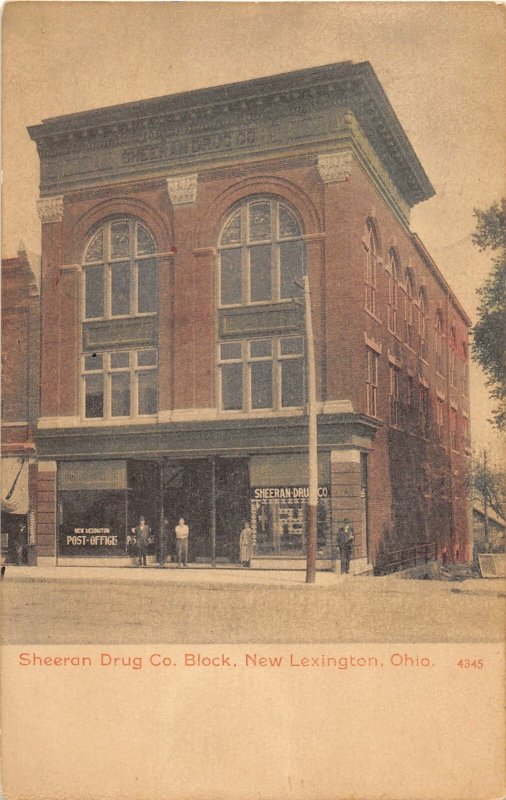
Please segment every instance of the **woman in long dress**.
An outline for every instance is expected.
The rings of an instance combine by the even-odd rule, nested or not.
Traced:
[[[240,552],[239,559],[244,567],[250,567],[252,552],[252,532],[248,522],[245,521],[243,529],[241,530],[239,543],[240,547]]]

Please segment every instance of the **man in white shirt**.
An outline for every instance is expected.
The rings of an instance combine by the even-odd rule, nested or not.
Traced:
[[[185,522],[184,518],[180,518],[179,523],[175,528],[176,538],[176,547],[178,562],[178,567],[181,567],[181,563],[183,560],[183,566],[187,566],[188,552],[189,526]]]

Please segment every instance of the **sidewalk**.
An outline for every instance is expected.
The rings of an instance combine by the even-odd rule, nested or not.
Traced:
[[[330,590],[388,593],[404,595],[413,594],[459,593],[482,595],[494,594],[505,595],[506,581],[502,579],[470,579],[462,581],[414,580],[402,580],[402,573],[395,573],[384,576],[346,575],[330,572],[317,572],[315,584],[305,584],[305,569],[295,570],[246,569],[241,567],[221,566],[213,568],[206,564],[192,564],[185,568],[179,568],[174,564],[168,564],[163,568],[156,564],[145,567],[126,566],[112,567],[80,566],[25,566],[7,565],[3,582],[58,582],[101,582],[119,584],[131,583],[142,584],[159,584],[197,586],[210,589],[222,586],[241,588],[256,586],[301,588],[310,591],[316,588]]]

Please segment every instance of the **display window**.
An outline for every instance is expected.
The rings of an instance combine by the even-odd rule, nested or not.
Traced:
[[[257,487],[251,489],[251,521],[254,543],[254,551],[256,556],[305,556],[307,551],[307,514],[309,491],[307,486],[287,486],[283,487]],[[330,488],[325,486],[318,489],[317,523],[317,556],[324,559],[331,557],[331,515]]]

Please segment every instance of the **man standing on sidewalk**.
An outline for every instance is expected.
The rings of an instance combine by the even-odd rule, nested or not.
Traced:
[[[175,528],[176,538],[176,546],[178,562],[178,567],[181,567],[181,563],[183,560],[183,565],[186,567],[188,556],[188,550],[189,528],[185,522],[184,518],[180,518],[179,523]]]
[[[135,535],[137,543],[138,553],[138,566],[147,566],[147,549],[151,532],[150,528],[145,524],[145,518],[141,516],[139,519],[139,523],[135,530]]]

